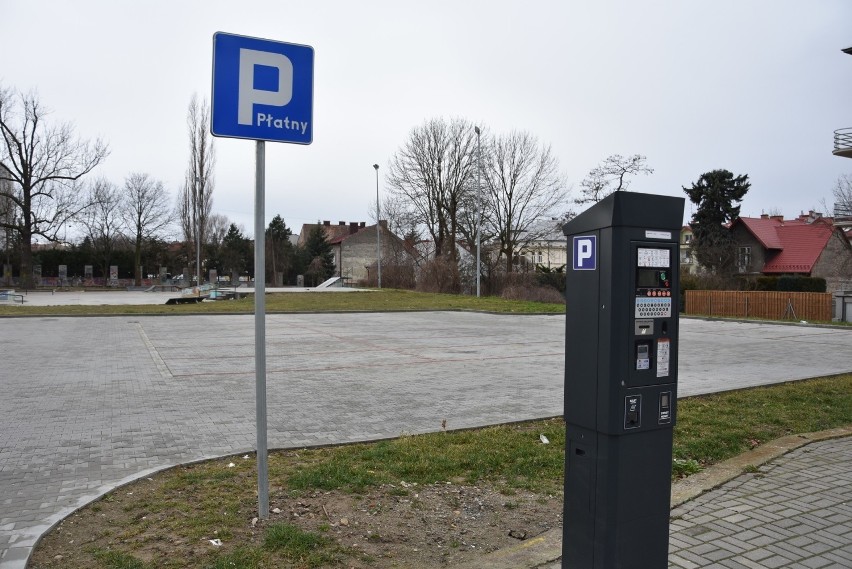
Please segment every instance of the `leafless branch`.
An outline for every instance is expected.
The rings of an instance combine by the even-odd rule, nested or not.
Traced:
[[[489,196],[491,217],[490,222],[491,229],[499,245],[501,255],[505,256],[507,272],[511,272],[513,255],[529,242],[540,237],[541,225],[535,222],[552,215],[557,208],[565,203],[567,196],[565,180],[559,172],[559,163],[549,146],[540,144],[535,136],[525,132],[515,131],[505,135],[495,137],[489,140],[484,179]]]
[[[88,205],[81,195],[79,181],[104,160],[109,153],[107,145],[99,139],[92,142],[76,138],[72,124],[48,125],[43,119],[50,113],[41,104],[35,91],[25,94],[0,86],[0,201],[11,205],[16,215],[0,217],[0,227],[16,232],[21,240],[21,273],[24,286],[32,286],[32,240],[34,236],[41,236],[50,241],[58,241],[61,229],[81,214]]]

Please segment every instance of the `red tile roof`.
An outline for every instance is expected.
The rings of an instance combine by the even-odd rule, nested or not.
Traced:
[[[740,217],[735,221],[743,223],[746,227],[758,240],[767,249],[782,249],[783,247],[777,232],[777,228],[784,223],[776,219],[768,218],[754,218]]]
[[[738,218],[735,223],[742,223],[767,250],[766,261],[762,273],[810,273],[833,233],[834,228],[830,221],[821,219],[809,223],[803,219],[783,220],[776,218]]]

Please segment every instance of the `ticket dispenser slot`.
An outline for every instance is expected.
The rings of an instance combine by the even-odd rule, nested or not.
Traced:
[[[654,321],[649,319],[636,319],[634,327],[634,334],[637,336],[641,336],[652,335],[654,332]]]
[[[565,500],[562,567],[573,569],[668,569],[668,548],[673,428],[676,423],[679,272],[679,242],[684,202],[682,198],[616,191],[562,226],[570,258],[566,268],[566,312],[564,413],[566,425]]]

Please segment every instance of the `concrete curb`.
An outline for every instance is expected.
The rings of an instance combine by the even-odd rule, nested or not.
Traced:
[[[458,569],[531,569],[560,559],[562,552],[562,528],[555,528],[522,542],[515,546],[498,550],[474,561],[454,566]]]
[[[712,466],[701,472],[673,483],[671,497],[671,508],[674,508],[743,474],[745,469],[750,466],[757,467],[796,449],[811,443],[831,439],[852,436],[852,425],[818,432],[787,436],[768,442],[753,450]],[[505,548],[482,557],[474,562],[458,565],[457,569],[513,569],[558,568],[562,552],[562,528],[556,528],[509,548]]]
[[[747,467],[757,467],[809,443],[836,438],[852,436],[852,426],[846,426],[817,432],[786,436],[763,444],[752,450],[712,466],[703,471],[673,483],[671,497],[671,508],[674,508],[733,479],[743,473]]]
[[[836,329],[849,329],[848,325],[823,322],[814,322],[798,320],[770,320],[752,319],[740,317],[725,317],[689,314],[680,313],[680,318],[709,321],[732,322],[746,324],[771,324],[783,326],[789,326],[810,327]]]

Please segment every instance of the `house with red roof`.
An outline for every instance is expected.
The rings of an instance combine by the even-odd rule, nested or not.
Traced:
[[[758,218],[741,217],[732,222],[730,229],[737,244],[737,270],[742,274],[783,275],[795,275],[826,278],[828,292],[848,287],[852,279],[852,248],[849,238],[842,228],[835,225],[833,218],[827,218],[816,212],[811,211],[789,221],[778,215],[762,215]]]

